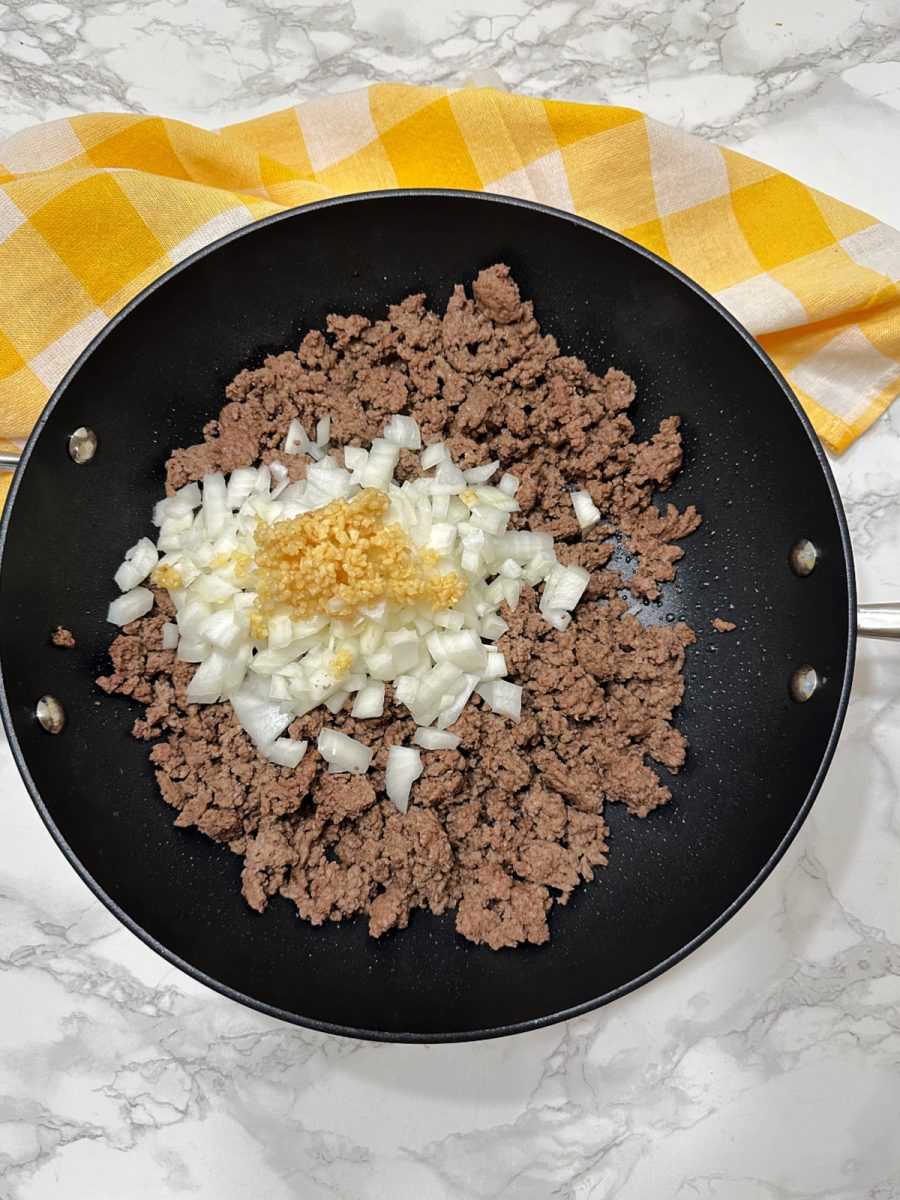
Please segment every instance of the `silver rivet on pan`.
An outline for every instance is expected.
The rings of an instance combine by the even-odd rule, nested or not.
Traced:
[[[52,734],[59,734],[65,726],[66,716],[63,706],[57,698],[49,695],[44,695],[38,701],[35,707],[35,716],[38,722],[45,731]]]
[[[73,461],[79,465],[89,462],[95,455],[98,443],[97,435],[92,430],[83,426],[76,429],[70,436],[68,440],[68,452]]]
[[[789,681],[789,688],[792,699],[799,703],[807,702],[818,688],[820,681],[817,673],[814,668],[808,665],[804,665],[794,670]]]
[[[789,559],[791,567],[795,574],[802,577],[810,574],[816,565],[817,561],[817,552],[815,546],[807,539],[801,539],[791,549]]]

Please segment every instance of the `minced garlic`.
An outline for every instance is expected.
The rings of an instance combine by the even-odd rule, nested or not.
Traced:
[[[305,619],[317,613],[336,615],[385,600],[405,605],[426,596],[435,608],[447,608],[465,593],[466,583],[454,573],[433,578],[425,569],[431,564],[416,552],[400,526],[383,524],[391,500],[384,492],[366,488],[350,500],[338,499],[319,509],[267,525],[261,522],[256,529],[255,575],[258,611],[265,615],[284,605],[295,619]]]
[[[467,583],[453,571],[440,576],[434,576],[429,579],[426,586],[428,597],[432,606],[436,611],[451,607],[463,597],[467,589]]]
[[[348,650],[344,649],[338,651],[334,656],[331,663],[331,670],[334,678],[341,678],[349,672],[353,665],[353,654]]]
[[[168,564],[159,564],[153,571],[151,575],[151,582],[157,586],[169,591],[182,588],[184,586],[182,576],[178,569]]]

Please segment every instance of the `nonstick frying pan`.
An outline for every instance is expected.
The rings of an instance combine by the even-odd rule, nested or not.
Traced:
[[[649,252],[591,223],[522,201],[463,192],[372,193],[320,203],[270,218],[204,249],[145,290],[95,340],[56,390],[24,452],[3,521],[0,617],[3,719],[24,781],[53,836],[76,870],[124,923],[167,959],[228,996],[293,1022],[356,1036],[415,1041],[468,1039],[521,1030],[568,1017],[621,996],[686,955],[729,917],[771,871],[808,811],[831,758],[846,707],[854,654],[856,605],[848,530],[824,455],[789,388],[752,338],[703,291]],[[611,805],[611,864],[552,914],[550,944],[495,953],[456,936],[452,917],[415,912],[409,928],[373,942],[362,920],[313,929],[282,899],[257,916],[239,896],[240,859],[193,830],[177,830],[156,788],[145,745],[128,736],[137,707],[96,687],[114,631],[104,618],[123,550],[145,533],[171,447],[194,442],[223,403],[223,388],[240,368],[290,346],[333,311],[382,315],[387,305],[419,290],[440,307],[454,286],[496,261],[507,261],[546,330],[600,372],[618,365],[638,382],[635,422],[644,436],[671,412],[684,418],[685,466],[667,499],[697,505],[705,517],[660,605],[645,610],[648,619],[686,618],[700,635],[688,658],[685,700],[676,720],[692,746],[685,770],[670,780],[673,802],[642,823]],[[66,727],[52,737],[35,718],[36,701],[49,693],[63,705]],[[70,434],[82,426],[97,434],[96,454],[80,464],[68,452]],[[78,646],[66,652],[50,647],[49,634],[59,623],[74,630]],[[791,549],[806,538],[815,549],[815,567],[806,574]],[[737,632],[719,637],[710,627],[717,614],[736,620]]]

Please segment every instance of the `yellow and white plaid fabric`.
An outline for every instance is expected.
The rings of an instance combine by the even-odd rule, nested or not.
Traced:
[[[534,199],[612,227],[665,257],[710,291],[747,326],[786,374],[824,442],[842,450],[882,413],[900,389],[900,235],[872,218],[765,165],[656,122],[631,109],[544,100],[470,86],[455,91],[386,84],[318,99],[212,133],[171,119],[121,114],[88,115],[54,122],[15,135],[0,145],[0,448],[25,440],[49,394],[79,352],[116,312],[150,281],[206,243],[270,213],[328,196],[372,189],[432,186],[484,190]]]

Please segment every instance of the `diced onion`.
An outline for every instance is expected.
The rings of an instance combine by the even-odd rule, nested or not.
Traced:
[[[420,430],[416,421],[411,417],[398,414],[394,414],[384,430],[384,439],[401,447],[417,452],[422,446]]]
[[[284,447],[285,454],[297,454],[306,452],[310,443],[305,428],[299,420],[295,418],[290,423]]]
[[[351,716],[356,719],[368,719],[380,717],[383,713],[385,694],[385,687],[382,681],[374,681],[359,689],[355,697],[351,712]]]
[[[600,511],[594,504],[589,493],[585,491],[575,491],[570,494],[576,519],[581,530],[589,529],[598,523],[601,517]]]
[[[485,483],[495,473],[499,466],[499,461],[494,461],[489,463],[464,470],[464,477],[467,483],[474,484]]]
[[[277,739],[261,751],[268,760],[285,768],[295,769],[305,756],[309,743],[305,740],[299,741],[285,737]]]
[[[114,580],[122,592],[131,591],[144,581],[157,564],[159,556],[155,545],[149,538],[143,537],[126,552],[125,559],[115,573]]]
[[[447,451],[444,442],[436,442],[425,447],[421,453],[420,460],[422,468],[426,470],[436,466],[447,458]]]
[[[138,586],[121,595],[110,604],[107,613],[107,620],[111,623],[122,626],[147,614],[153,606],[154,600],[153,594],[149,589]]]
[[[355,474],[362,469],[368,459],[368,451],[362,447],[348,445],[343,448],[343,455],[346,468]]]
[[[231,693],[229,698],[238,721],[257,746],[265,747],[271,745],[293,720],[293,714],[286,705],[272,702],[247,690]],[[190,684],[187,692],[190,699]]]
[[[507,664],[504,656],[500,651],[493,649],[488,649],[487,654],[487,662],[482,675],[482,680],[489,681],[503,678],[507,673]]]
[[[413,743],[425,749],[433,750],[456,749],[460,743],[460,738],[447,730],[443,730],[430,727],[418,727],[413,737]]]
[[[389,486],[399,459],[400,447],[382,439],[376,438],[372,443],[367,460],[360,473],[360,483],[362,487],[387,490]]]
[[[481,636],[490,641],[495,641],[504,635],[508,630],[508,626],[504,620],[495,614],[489,614],[483,618],[481,630]]]
[[[582,567],[575,565],[564,566],[557,563],[547,577],[539,605],[541,613],[553,610],[572,611],[580,600],[590,579],[589,573]]]
[[[419,749],[393,745],[389,748],[385,774],[385,789],[390,800],[400,812],[405,814],[408,810],[409,797],[412,785],[424,771]]]
[[[202,489],[202,509],[206,534],[208,538],[213,539],[219,536],[223,528],[227,511],[226,500],[226,483],[224,477],[220,472],[204,475]]]
[[[196,667],[186,693],[191,704],[230,700],[237,721],[264,757],[289,769],[297,767],[307,747],[284,734],[292,720],[323,706],[335,714],[347,704],[355,720],[378,719],[384,712],[386,684],[417,723],[414,747],[451,750],[460,743],[449,731],[476,690],[496,713],[519,720],[522,689],[508,680],[505,656],[492,644],[509,631],[501,609],[515,609],[524,585],[543,584],[539,610],[551,627],[565,629],[590,577],[582,568],[558,563],[551,534],[509,527],[510,515],[518,511],[518,477],[507,472],[493,485],[497,461],[461,470],[442,441],[422,448],[421,432],[414,418],[395,413],[370,447],[350,446],[327,453],[332,421],[327,415],[317,421],[313,443],[299,419],[291,422],[283,452],[308,455],[304,477],[291,483],[291,469],[282,461],[209,474],[158,502],[152,514],[159,536],[141,539],[128,552],[115,577],[123,593],[109,608],[109,620],[122,625],[151,611],[154,594],[140,583],[154,570],[164,568],[176,617],[161,626],[162,646]],[[384,523],[401,528],[429,575],[459,577],[465,586],[450,608],[433,609],[428,593],[402,603],[383,599],[347,611],[336,598],[327,611],[297,621],[285,606],[261,613],[253,567],[258,523],[272,524],[320,509],[336,500],[351,500],[361,488],[378,488],[388,497]],[[336,730],[322,729],[317,745],[331,772],[363,772],[370,767],[374,750]],[[421,771],[419,750],[410,746],[392,748],[390,795],[405,810],[411,784]],[[417,453],[425,475],[399,482],[393,478],[402,448]],[[581,526],[600,515],[586,492],[572,494]],[[336,656],[351,664],[351,674],[338,671]]]
[[[257,468],[236,468],[229,476],[226,492],[226,506],[233,511],[240,508],[252,493],[257,479]]]
[[[246,668],[246,659],[243,647],[240,653],[231,654],[215,649],[207,653],[188,685],[186,692],[189,702],[206,704],[215,702],[225,697],[237,687],[243,678]],[[244,719],[239,715],[238,721],[256,742],[264,743],[272,738],[256,738]],[[184,659],[185,643],[180,643],[179,648],[179,657]]]
[[[476,689],[494,713],[509,717],[516,722],[520,721],[522,688],[506,680],[499,679],[483,683]]]
[[[368,770],[374,751],[357,740],[334,729],[323,728],[317,740],[317,748],[326,762],[340,772],[348,772],[352,774],[363,774]]]

